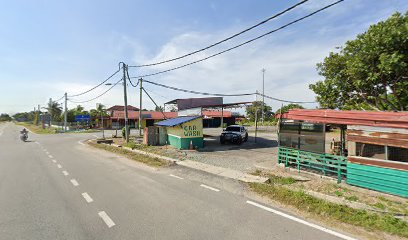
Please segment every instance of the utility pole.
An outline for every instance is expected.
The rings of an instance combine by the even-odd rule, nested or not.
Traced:
[[[264,90],[265,85],[264,82],[264,78],[266,69],[263,68],[262,71],[263,75],[262,94],[262,124],[264,127],[264,121],[265,115],[264,110],[265,106],[264,99],[264,93],[265,95]]]
[[[104,131],[104,127],[103,114],[103,110],[101,107],[101,116],[102,130],[103,139],[105,139]]]
[[[255,136],[254,141],[256,144],[257,140],[257,136],[258,122],[258,109],[255,105]]]
[[[37,113],[38,111],[37,120],[37,127],[39,125],[40,117],[40,104],[38,104],[38,108]]]
[[[143,88],[142,85],[143,79],[141,78],[139,79],[140,91],[140,95],[139,112],[139,136],[142,136],[142,92]]]
[[[124,102],[125,120],[125,133],[126,143],[130,142],[129,141],[129,134],[128,117],[128,112],[127,95],[127,91],[126,86],[127,88],[126,76],[127,66],[126,64],[122,62],[123,73],[123,77],[124,95]]]
[[[68,131],[67,130],[67,93],[65,93],[64,96],[65,101],[64,108],[65,106],[64,113],[64,132]]]
[[[52,98],[49,99],[49,107],[48,105],[49,110],[48,108],[49,120],[50,118],[49,123],[49,127],[51,127],[52,121],[52,116],[51,112],[52,108]]]

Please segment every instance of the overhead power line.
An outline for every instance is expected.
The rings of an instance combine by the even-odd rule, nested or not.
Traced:
[[[266,95],[260,93],[256,93],[257,95],[262,96],[269,99],[281,102],[290,103],[306,104],[317,103],[314,101],[295,101],[280,99]]]
[[[202,95],[219,96],[231,97],[232,96],[248,96],[253,95],[256,93],[251,93],[233,94],[225,94],[213,93],[201,92],[190,90],[183,89],[169,86],[161,84],[146,80],[143,80],[143,82],[146,82],[157,86],[183,92],[189,93]]]
[[[154,104],[158,110],[159,108],[160,110],[160,111],[162,114],[165,120],[166,119],[167,119],[166,115],[164,113],[162,109],[161,111],[161,109],[150,95],[145,89],[146,88],[142,88],[142,89]]]
[[[132,82],[130,77],[129,76],[128,69],[126,69],[126,72],[127,78],[132,86],[136,88],[138,86],[139,82],[139,80],[136,85],[132,84],[134,83]]]
[[[73,103],[85,103],[90,102],[99,98],[100,97],[101,97],[107,93],[115,87],[118,83],[122,81],[124,79],[121,79],[114,84],[108,89],[106,91],[99,95],[91,99],[84,101],[73,101],[69,99],[68,101],[72,102]]]
[[[208,93],[206,92],[201,92],[190,90],[182,89],[162,84],[161,84],[146,80],[143,80],[143,82],[149,83],[154,85],[173,90],[183,92],[201,95],[218,96],[228,97],[237,96],[244,96],[259,95],[269,99],[281,102],[290,103],[304,103],[302,104],[310,103],[314,103],[316,102],[298,101],[294,101],[281,99],[258,93],[257,92],[253,93],[230,94]]]
[[[300,2],[296,4],[295,4],[288,8],[266,19],[248,28],[229,37],[203,48],[178,57],[166,60],[154,63],[145,64],[141,65],[129,66],[130,67],[136,67],[136,68],[152,66],[158,65],[174,61],[187,57],[206,50],[225,42],[230,40],[257,27],[266,23],[273,19],[278,17],[282,15],[287,12],[288,12],[301,5],[305,3],[310,0],[304,0]]]
[[[191,62],[180,66],[161,71],[154,73],[139,76],[135,77],[130,77],[133,78],[139,78],[148,77],[168,72],[176,70],[195,64],[209,59],[222,54],[250,43],[254,41],[262,38],[273,33],[283,29],[291,25],[310,17],[322,11],[340,3],[344,1],[345,0],[340,0],[335,2],[317,10],[303,17],[299,18],[273,30],[259,36],[251,39],[238,45],[232,47],[217,53],[201,59],[196,61]]]
[[[93,90],[97,88],[105,83],[118,73],[121,69],[121,67],[118,67],[120,68],[116,71],[106,79],[97,85],[92,88],[88,90],[78,94],[70,95],[67,97],[75,97],[80,96],[87,93],[92,91]]]
[[[65,96],[64,94],[62,97],[56,100],[52,100],[55,102],[58,102],[64,98]]]

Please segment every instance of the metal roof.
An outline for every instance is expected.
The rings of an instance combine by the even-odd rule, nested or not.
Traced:
[[[184,123],[188,122],[201,117],[202,116],[181,116],[183,117],[178,117],[170,119],[165,120],[160,122],[155,123],[155,125],[160,126],[172,127],[175,126],[180,125]]]
[[[373,126],[380,127],[403,128],[408,129],[408,112],[388,112],[380,111],[376,112],[372,111],[352,111],[321,109],[293,109],[286,113],[282,114],[281,118],[284,118],[294,120],[299,120],[322,123],[337,124],[350,125]]]

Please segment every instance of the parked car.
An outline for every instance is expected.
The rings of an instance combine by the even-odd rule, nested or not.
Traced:
[[[247,130],[244,126],[238,125],[230,125],[232,126],[228,126],[225,130],[224,129],[220,136],[220,143],[223,144],[228,141],[233,143],[240,144],[243,142],[246,142],[248,139],[248,134]]]

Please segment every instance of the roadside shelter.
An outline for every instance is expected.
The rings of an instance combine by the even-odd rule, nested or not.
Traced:
[[[202,148],[204,144],[203,135],[203,122],[201,116],[183,116],[169,119],[155,123],[155,125],[161,127],[165,128],[167,136],[167,143],[179,149],[189,149],[191,143],[193,148]]]
[[[280,126],[278,163],[284,163],[286,167],[295,167],[319,172],[325,175],[332,173],[336,174],[339,183],[344,178],[348,184],[402,196],[408,198],[408,112],[382,112],[325,110],[317,109],[313,110],[298,109],[282,114]],[[327,153],[325,145],[327,145],[325,129],[326,125],[337,126],[340,136],[340,150],[337,154]]]

